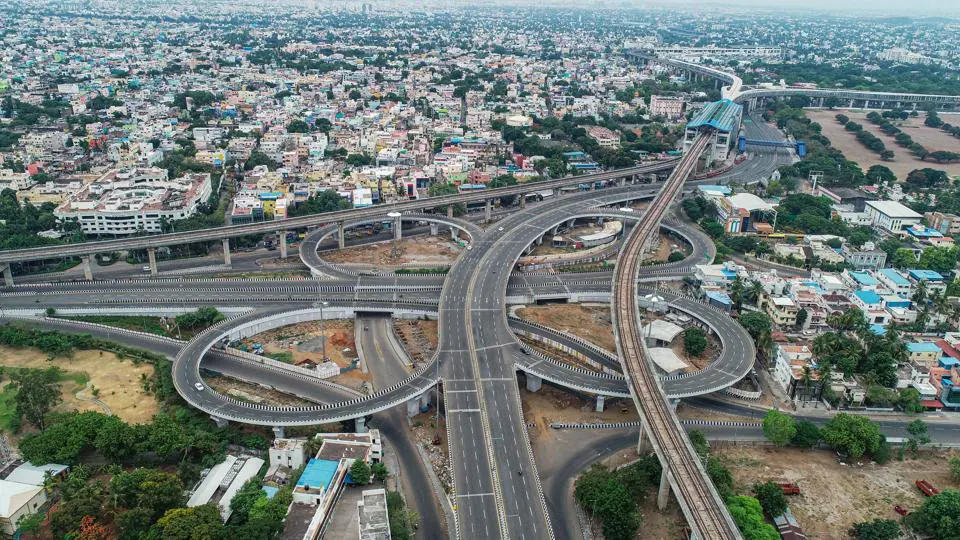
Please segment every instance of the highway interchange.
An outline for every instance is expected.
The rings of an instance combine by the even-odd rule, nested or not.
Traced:
[[[682,159],[586,176],[398,204],[393,206],[188,232],[0,253],[0,264],[55,257],[218,240],[249,234],[320,227],[301,247],[302,261],[322,280],[164,279],[23,285],[0,290],[5,317],[32,317],[51,307],[64,312],[95,309],[129,313],[130,306],[184,310],[212,304],[236,316],[184,343],[65,321],[41,320],[38,324],[73,331],[88,331],[159,351],[174,358],[174,383],[187,402],[219,419],[274,426],[321,423],[380,414],[392,427],[412,476],[424,475],[423,465],[411,462],[409,441],[396,430],[397,405],[420,399],[441,380],[454,484],[450,497],[456,517],[450,535],[465,538],[549,538],[569,536],[554,531],[556,523],[566,524],[548,511],[548,505],[522,417],[516,370],[583,391],[612,396],[633,396],[644,419],[644,428],[665,465],[665,479],[675,491],[693,530],[702,538],[740,537],[689,447],[667,398],[696,396],[723,390],[744,376],[753,364],[753,345],[736,323],[698,302],[662,292],[673,309],[688,312],[720,336],[724,351],[709,367],[687,378],[655,377],[638,336],[635,304],[643,282],[683,278],[695,263],[711,260],[713,252],[681,224],[673,226],[693,245],[694,254],[683,262],[656,267],[640,267],[637,261],[646,238],[656,230],[699,155],[696,150]],[[369,397],[220,348],[228,341],[269,328],[320,317],[313,303],[322,297],[331,315],[367,321],[374,313],[407,316],[436,316],[440,322],[440,342],[436,357],[409,373],[395,347],[383,348],[385,325],[371,322],[375,330],[360,339],[368,366],[375,370],[375,390]],[[438,222],[465,232],[471,242],[445,278],[362,275],[325,263],[315,250],[323,239],[355,223],[382,220],[386,211],[404,212],[404,220]],[[529,353],[519,344],[506,315],[507,296],[536,300],[538,295],[571,299],[603,295],[614,303],[619,359],[630,377],[586,372]],[[621,219],[641,222],[630,230],[622,255],[630,266],[618,265],[613,292],[610,275],[513,275],[514,262],[536,241],[573,217],[614,216],[620,204],[657,195],[662,185],[636,183],[675,168],[662,193],[645,213]],[[484,230],[469,222],[420,213],[447,204],[483,201],[549,189],[559,195],[538,205],[518,209]],[[260,383],[310,400],[318,405],[286,408],[244,403],[199,386],[202,368]],[[771,158],[747,160],[751,168],[714,177],[711,182],[740,181],[787,161],[787,153],[773,150]],[[741,94],[739,78],[707,69],[703,74],[723,79],[725,97],[765,97],[752,89]],[[774,136],[753,120],[745,127],[761,139]],[[588,189],[560,197],[559,188],[579,184]],[[610,356],[584,349],[598,361],[615,369]],[[415,506],[429,507],[428,497],[416,497]]]

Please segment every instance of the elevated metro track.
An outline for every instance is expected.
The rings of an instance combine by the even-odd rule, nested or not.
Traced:
[[[641,321],[638,310],[636,277],[642,262],[643,252],[651,235],[655,232],[663,215],[681,189],[685,180],[692,172],[700,155],[707,146],[708,137],[701,135],[694,142],[691,148],[675,169],[639,224],[635,226],[617,263],[614,276],[614,292],[612,310],[617,347],[633,397],[653,446],[663,465],[663,481],[669,482],[696,537],[703,540],[738,539],[742,537],[686,435],[671,405],[666,398],[647,351],[643,336],[640,335]]]
[[[240,236],[297,229],[345,221],[356,221],[381,217],[391,212],[417,212],[449,205],[483,201],[499,197],[516,195],[586,183],[610,181],[633,176],[655,173],[671,170],[676,163],[675,158],[641,166],[597,173],[459,194],[428,198],[389,205],[381,205],[360,209],[353,209],[265,222],[219,227],[194,231],[52,246],[25,249],[0,251],[0,264],[14,263],[134,249],[144,249],[197,242],[214,241]]]

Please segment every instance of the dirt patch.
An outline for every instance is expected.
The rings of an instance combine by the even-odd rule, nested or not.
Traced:
[[[47,355],[35,349],[17,349],[0,346],[0,365],[26,368],[45,369],[53,365],[61,368],[68,376],[61,384],[63,401],[56,407],[56,411],[88,411],[109,412],[129,423],[147,423],[159,410],[159,405],[153,396],[144,391],[141,381],[143,377],[150,378],[153,374],[153,366],[147,363],[135,364],[131,361],[118,359],[114,353],[95,351],[81,351],[74,353],[72,358],[59,358],[49,361]],[[90,399],[85,400],[77,397],[75,393],[80,392],[82,397],[92,398],[92,388],[100,390],[97,398],[105,407]],[[84,379],[92,385],[88,389]]]
[[[455,261],[461,250],[460,246],[451,240],[449,236],[438,234],[438,236],[420,236],[402,239],[398,242],[395,251],[392,241],[350,247],[343,250],[328,251],[321,254],[326,261],[336,264],[357,264],[383,266],[424,265],[429,266],[448,265]]]
[[[589,306],[573,304],[550,304],[538,306],[528,306],[518,309],[516,313],[520,317],[573,335],[590,342],[606,350],[616,354],[616,346],[613,334],[609,306]]]
[[[893,137],[886,135],[875,125],[866,120],[866,113],[841,110],[809,110],[805,112],[810,119],[819,123],[822,127],[822,134],[831,140],[832,145],[842,151],[848,159],[855,161],[865,170],[876,164],[885,165],[896,174],[898,180],[903,181],[912,170],[927,167],[943,170],[952,175],[960,175],[960,163],[940,164],[929,161],[922,161],[911,153],[907,149],[896,144]],[[937,129],[924,126],[925,113],[921,113],[919,117],[893,123],[930,152],[938,150],[956,151],[960,150],[960,140]],[[857,141],[854,133],[846,131],[843,126],[836,121],[835,116],[841,113],[847,116],[881,139],[887,148],[895,152],[895,159],[888,162],[881,160],[878,154],[869,150]]]
[[[246,402],[277,406],[286,406],[290,407],[315,405],[315,403],[281,392],[255,384],[248,383],[224,376],[205,376],[204,380],[208,386],[221,393]]]
[[[452,489],[452,473],[450,467],[448,443],[446,433],[445,418],[441,416],[438,421],[435,413],[420,413],[410,419],[414,442],[425,450],[433,469],[446,492],[450,493]],[[440,445],[433,444],[435,437],[439,437]]]
[[[527,392],[521,384],[520,396],[525,422],[530,424],[529,431],[531,439],[538,438],[551,430],[550,424],[555,422],[568,423],[627,422],[637,420],[638,416],[635,408],[629,400],[621,399],[607,398],[604,412],[595,412],[596,401],[592,398],[585,399],[567,391],[544,384],[538,392]]]
[[[710,410],[691,406],[682,400],[678,405],[676,410],[679,418],[684,419],[693,419],[717,421],[734,421],[757,422],[757,418],[720,413]]]
[[[273,357],[278,360],[297,365],[309,362],[318,363],[323,359],[323,341],[326,337],[326,352],[328,359],[335,362],[342,368],[352,367],[357,359],[356,346],[354,342],[354,320],[328,320],[321,326],[321,321],[310,321],[273,329],[242,340],[238,349],[252,351],[257,343],[262,346],[264,355]]]
[[[398,338],[405,347],[412,360],[416,364],[429,361],[432,357],[437,347],[439,339],[438,332],[438,322],[433,320],[404,320],[394,319],[394,329]]]
[[[894,460],[883,466],[866,463],[861,467],[847,466],[838,463],[834,454],[824,450],[806,451],[765,447],[727,447],[714,449],[714,453],[726,463],[733,474],[738,493],[748,494],[753,484],[770,480],[792,482],[799,485],[804,494],[789,498],[790,508],[809,539],[826,539],[846,538],[846,532],[854,523],[875,519],[899,519],[892,507],[899,503],[909,510],[916,509],[925,499],[914,485],[916,479],[926,479],[941,489],[959,487],[950,477],[948,460],[951,454],[924,452],[918,457],[899,462]]]
[[[708,345],[704,351],[700,356],[693,356],[686,353],[684,345],[683,335],[681,332],[671,343],[670,347],[679,358],[685,361],[688,365],[685,372],[696,372],[704,369],[715,359],[719,356],[722,349],[716,337],[711,334],[707,336]]]

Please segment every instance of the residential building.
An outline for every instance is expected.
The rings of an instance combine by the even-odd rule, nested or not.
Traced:
[[[0,480],[0,529],[4,534],[13,537],[17,530],[19,522],[25,517],[38,511],[47,500],[46,493],[44,487],[5,480]]]
[[[304,452],[306,441],[302,439],[296,439],[278,438],[273,441],[269,450],[269,462],[271,466],[281,466],[293,469],[297,469],[303,467],[306,463],[306,456]]]
[[[906,228],[920,223],[923,216],[898,202],[892,201],[867,201],[865,204],[866,212],[872,225],[879,228],[888,233],[898,235]]]
[[[951,236],[955,236],[960,235],[960,217],[954,214],[937,212],[929,212],[924,215],[930,227],[937,230],[944,235]]]
[[[361,495],[361,499],[357,503],[357,511],[359,515],[359,540],[391,540],[388,511],[386,499],[386,491],[382,489],[374,489],[372,490],[364,490]]]
[[[885,266],[887,258],[886,252],[882,250],[876,249],[872,242],[867,242],[859,249],[848,244],[843,244],[840,253],[843,257],[844,262],[856,269],[879,269]]]
[[[920,283],[924,284],[928,294],[938,290],[941,294],[945,293],[947,285],[943,276],[939,273],[933,270],[915,269],[909,269],[907,272],[907,277],[915,286]]]
[[[936,366],[943,355],[941,348],[934,342],[921,342],[917,343],[907,343],[908,356],[909,362],[928,367]]]
[[[613,131],[605,127],[599,126],[588,127],[587,134],[597,142],[600,147],[606,148],[619,147],[621,142],[620,134]]]
[[[205,173],[193,173],[178,179],[167,180],[167,170],[157,168],[137,169],[130,170],[114,170],[107,173],[94,182],[86,185],[55,209],[54,214],[59,220],[75,220],[87,235],[123,236],[141,232],[154,233],[162,232],[163,223],[188,218],[196,213],[199,206],[207,201],[211,193],[211,176]]]
[[[797,305],[791,298],[784,296],[771,296],[767,294],[762,294],[759,303],[759,307],[770,316],[773,322],[777,325],[783,327],[792,326],[796,325],[798,309]]]
[[[876,278],[881,284],[895,294],[904,298],[908,298],[912,295],[913,284],[904,275],[895,269],[891,268],[884,268],[876,272]]]
[[[230,503],[238,491],[247,481],[256,476],[265,462],[261,458],[251,457],[239,457],[228,455],[224,461],[209,469],[194,488],[187,503],[188,508],[213,503],[217,504],[223,521],[227,521],[232,513]]]
[[[680,118],[685,114],[686,106],[686,99],[681,96],[668,96],[652,95],[649,108],[650,114],[654,116],[662,116],[668,119],[673,120]]]

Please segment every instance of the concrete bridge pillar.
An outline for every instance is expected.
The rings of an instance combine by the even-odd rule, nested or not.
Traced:
[[[532,392],[537,392],[541,389],[542,385],[542,378],[533,374],[527,373],[526,376],[526,387],[527,391]]]
[[[659,510],[663,511],[667,505],[670,492],[668,465],[665,463],[662,468],[661,478],[657,498],[657,505]]]
[[[155,277],[158,273],[156,257],[156,248],[147,248],[148,258],[148,262],[150,269],[150,274]]]
[[[92,264],[92,255],[83,255],[82,258],[82,267],[85,279],[89,281],[93,281]]]
[[[569,219],[566,223],[567,227],[569,228],[573,227],[574,223],[575,223],[575,219]]]
[[[446,209],[447,217],[449,218],[453,218],[454,216],[454,206],[452,205],[448,205]]]
[[[426,390],[419,398],[419,403],[420,407],[428,407],[431,403],[431,395],[430,390]]]
[[[618,186],[622,187],[623,186],[626,184],[626,178],[624,177],[622,177],[618,179]]]
[[[222,238],[222,247],[223,251],[224,263],[227,267],[232,265],[230,249],[230,243],[229,238]]]
[[[850,99],[849,104],[849,108],[853,108],[855,103],[855,101],[854,99]]]
[[[638,455],[644,455],[652,451],[652,446],[650,442],[648,435],[647,437],[645,426],[641,420],[641,428],[639,434],[637,447],[637,451]]]
[[[220,428],[224,428],[228,426],[229,425],[229,421],[223,418],[218,417],[214,415],[210,415],[211,420],[213,420],[216,426]]]
[[[407,415],[410,419],[415,416],[419,413],[420,403],[419,398],[412,398],[406,402]]]
[[[604,411],[605,401],[605,396],[603,395],[597,395],[596,402],[596,406],[595,411],[598,412],[602,412]]]
[[[526,206],[526,194],[521,194],[519,204],[521,209],[524,209]]]
[[[9,287],[14,285],[14,282],[11,268],[9,264],[4,264],[2,268],[3,277],[5,286]]]
[[[368,432],[365,424],[365,417],[360,417],[355,420],[356,432],[362,434]]]
[[[439,227],[438,223],[434,222],[430,222],[430,235],[433,236],[437,236]]]
[[[339,221],[337,225],[338,225],[337,238],[338,236],[338,248],[342,251],[345,247],[345,225],[343,221]]]
[[[551,229],[551,236],[556,236],[557,233],[559,229],[559,225],[555,226]]]
[[[484,220],[488,223],[492,220],[492,199],[487,199],[485,202],[485,216]]]
[[[544,238],[544,236],[539,236],[536,241],[536,245],[540,246],[541,245],[542,245]]]
[[[285,427],[283,426],[273,426],[272,430],[274,434],[275,438],[280,439],[285,438]]]
[[[280,236],[279,240],[280,248],[280,257],[283,259],[287,258],[288,254],[287,243],[287,231],[280,231]]]
[[[393,217],[393,233],[394,240],[398,241],[402,239],[402,230],[401,215],[395,212],[391,217]]]
[[[455,241],[458,240],[459,233],[457,228],[452,226],[450,227],[451,239]]]

